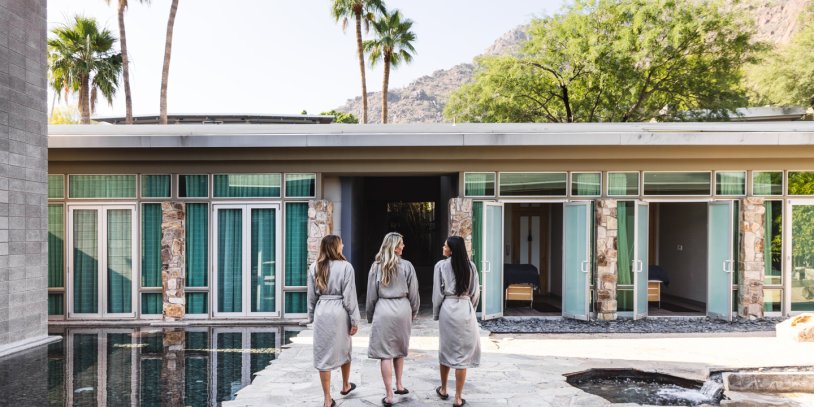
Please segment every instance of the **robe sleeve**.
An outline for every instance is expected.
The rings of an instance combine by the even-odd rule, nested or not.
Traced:
[[[420,298],[418,290],[418,283],[416,273],[414,268],[411,263],[407,262],[407,274],[408,296],[411,306],[413,320],[417,317],[419,311],[420,303]]]
[[[433,320],[437,321],[439,318],[440,309],[444,299],[442,282],[441,273],[441,261],[435,265],[434,271],[433,284],[432,298],[433,304]]]
[[[371,267],[369,272],[367,288],[366,307],[366,315],[368,323],[372,323],[373,315],[374,317],[375,307],[378,300],[378,292],[377,267],[375,262]]]
[[[311,323],[314,321],[314,315],[315,307],[318,301],[319,295],[316,291],[315,281],[314,278],[314,274],[312,271],[313,267],[308,269],[307,276],[307,291],[308,313],[308,322]]]
[[[470,262],[472,272],[472,276],[469,293],[472,304],[474,309],[478,309],[477,308],[479,302],[480,292],[479,279],[479,275],[475,266],[474,263]]]
[[[343,283],[343,305],[349,315],[351,322],[351,326],[358,326],[361,317],[358,308],[358,302],[355,284],[355,275],[353,267],[348,262],[345,269],[345,277]]]

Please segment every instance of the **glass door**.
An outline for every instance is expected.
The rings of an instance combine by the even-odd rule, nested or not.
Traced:
[[[790,227],[787,228],[787,236],[785,240],[788,246],[784,252],[789,254],[786,257],[786,270],[790,270],[790,276],[786,280],[786,290],[789,294],[787,308],[793,314],[814,311],[814,201],[808,200],[801,200],[797,201],[790,201],[788,206]]]
[[[732,320],[732,291],[734,264],[733,249],[734,239],[733,232],[734,201],[716,201],[708,203],[708,261],[707,278],[708,282],[707,293],[707,315],[712,318]]]
[[[133,283],[138,268],[135,241],[136,221],[134,205],[78,205],[69,207],[68,292],[69,318],[135,317],[136,287]]]
[[[591,253],[590,231],[591,221],[591,202],[566,202],[564,206],[563,251],[563,317],[585,320],[589,319]]]
[[[502,317],[503,313],[503,216],[503,203],[484,202],[484,216],[483,263],[482,267],[483,275],[482,299],[483,305],[482,319],[485,320]]]
[[[216,277],[214,282],[215,300],[215,316],[280,316],[280,306],[279,263],[280,241],[279,206],[254,204],[236,205],[215,205],[214,237]]]
[[[649,210],[649,205],[644,202],[636,202],[635,207],[635,233],[634,256],[632,267],[633,272],[634,294],[634,320],[646,317],[648,312],[648,254]]]

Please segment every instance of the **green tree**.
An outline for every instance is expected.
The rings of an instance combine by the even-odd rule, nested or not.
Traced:
[[[746,96],[741,84],[743,65],[754,60],[763,45],[753,41],[754,23],[741,12],[726,11],[721,1],[665,0],[576,0],[559,15],[532,20],[521,56],[489,56],[478,59],[475,79],[452,94],[444,113],[448,120],[480,122],[616,122],[713,118],[725,118],[734,108],[743,106]]]
[[[410,63],[415,53],[413,43],[417,38],[411,30],[414,21],[407,19],[403,19],[399,10],[395,10],[391,13],[385,12],[381,17],[372,23],[375,38],[364,42],[364,50],[370,54],[371,67],[380,62],[384,64],[384,70],[382,92],[382,123],[387,123],[388,114],[387,105],[390,69],[398,67],[402,63]]]
[[[117,4],[117,9],[119,32],[119,36],[122,59],[123,75],[122,73],[125,98],[126,111],[125,124],[133,124],[132,107],[132,102],[129,78],[129,59],[128,55],[124,17],[125,11],[128,6],[128,0],[116,0]],[[151,0],[139,0],[139,2],[149,4]],[[112,0],[105,0],[109,6]]]
[[[172,0],[167,25],[165,44],[164,60],[162,70],[162,75],[160,93],[160,103],[159,124],[167,124],[167,92],[169,71],[172,46],[172,41],[175,18],[177,11],[179,0]]]
[[[375,20],[376,15],[385,13],[385,6],[383,0],[332,0],[332,4],[331,13],[337,22],[342,21],[343,32],[346,29],[349,19],[353,18],[355,22],[357,49],[362,89],[362,123],[367,123],[367,117],[368,105],[366,85],[366,74],[364,60],[364,52],[362,34],[362,24],[364,21],[365,29],[368,32],[370,23]]]
[[[75,105],[68,105],[66,106],[60,106],[53,109],[49,118],[48,124],[80,124],[80,116],[78,107]]]
[[[351,113],[347,113],[341,112],[334,110],[329,111],[320,113],[320,115],[326,115],[335,116],[334,123],[338,123],[355,124],[359,123],[358,118]]]
[[[90,114],[94,111],[99,91],[110,105],[118,86],[118,82],[122,67],[122,56],[113,49],[116,39],[108,29],[100,30],[95,19],[75,15],[73,26],[63,25],[52,30],[53,37],[47,41],[50,85],[55,91],[59,99],[64,91],[66,98],[69,93],[78,93],[78,105],[82,124],[90,124]]]

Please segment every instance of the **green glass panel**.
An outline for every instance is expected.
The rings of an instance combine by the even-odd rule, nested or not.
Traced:
[[[209,238],[208,229],[209,218],[208,217],[208,204],[204,203],[186,203],[186,210],[186,283],[187,287],[208,287],[208,242]]]
[[[64,198],[64,175],[48,175],[48,198]]]
[[[48,287],[64,287],[64,240],[65,234],[64,211],[63,205],[48,205]]]
[[[763,289],[764,301],[764,306],[763,308],[764,312],[782,312],[782,289]]]
[[[73,210],[73,268],[74,272],[73,281],[73,313],[98,313],[98,253],[98,210]]]
[[[465,173],[464,177],[465,189],[465,196],[494,196],[495,192],[495,173]]]
[[[588,227],[591,215],[590,211],[591,205],[586,202],[564,203],[563,272],[564,285],[563,294],[563,317],[583,319],[588,319],[588,310],[589,262],[591,257],[589,253],[590,244]]]
[[[252,208],[251,213],[251,247],[250,251],[251,273],[251,312],[276,312],[276,210],[269,208]]]
[[[746,176],[746,172],[716,172],[716,195],[720,195],[741,196],[745,195]]]
[[[648,240],[649,228],[649,206],[645,203],[636,203],[636,247],[634,260],[638,263],[635,272],[634,280],[635,288],[635,295],[634,318],[641,318],[647,315],[648,309],[648,267],[649,263],[648,250],[649,238]]]
[[[162,359],[153,357],[147,358],[141,358],[140,383],[140,401],[142,406],[158,406],[162,405],[162,399],[161,395],[162,387],[161,375]]]
[[[285,207],[286,211],[285,232],[285,283],[287,287],[298,286],[306,286],[307,265],[307,237],[308,203],[288,203]]]
[[[218,213],[218,254],[217,258],[218,304],[217,312],[242,312],[242,265],[243,261],[242,248],[242,211],[238,209],[220,209]]]
[[[171,191],[170,182],[171,178],[170,175],[142,175],[142,197],[147,198],[163,198],[171,196]]]
[[[126,406],[131,404],[131,398],[132,352],[130,335],[126,333],[109,333],[107,336],[107,362],[105,368],[107,372],[107,387],[112,390],[106,392],[108,406]]]
[[[765,277],[764,284],[771,285],[782,285],[782,246],[783,240],[782,233],[783,201],[772,201],[768,200],[764,202],[765,210],[764,233],[764,275]]]
[[[505,196],[566,196],[567,173],[500,173],[499,184],[500,195]]]
[[[639,196],[639,172],[612,172],[608,174],[608,196]]]
[[[814,205],[793,205],[791,214],[792,240],[792,248],[791,293],[791,311],[814,311]]]
[[[73,402],[75,406],[93,406],[97,405],[98,385],[98,373],[97,369],[98,357],[98,337],[96,333],[91,334],[75,334],[73,337],[73,381]]]
[[[217,349],[222,350],[232,350],[228,352],[222,351],[217,352],[217,379],[216,400],[217,402],[233,400],[237,391],[243,387],[242,382],[242,352],[236,351],[242,349],[242,334],[238,332],[217,333]]]
[[[315,197],[316,179],[316,174],[285,174],[286,186],[286,197]]]
[[[141,282],[142,287],[161,287],[162,283],[161,274],[162,265],[161,254],[161,233],[162,213],[161,204],[156,203],[142,204],[141,267],[142,267]]]
[[[732,240],[732,203],[723,201],[709,203],[708,238],[707,305],[707,313],[711,316],[719,318],[730,319],[732,310],[732,277],[731,266],[733,245]]]
[[[64,315],[64,294],[60,293],[48,293],[48,315]]]
[[[207,198],[209,193],[208,182],[208,175],[179,175],[179,197],[184,198],[184,197],[193,198]]]
[[[115,209],[107,211],[107,313],[132,313],[132,211],[127,209]]]
[[[632,260],[634,259],[635,240],[635,233],[634,228],[635,221],[634,202],[628,201],[620,201],[617,205],[617,284],[620,286],[628,286],[633,284]]]
[[[263,370],[268,366],[271,361],[275,359],[276,343],[276,332],[252,332],[250,340],[252,351],[250,355],[250,372],[254,374]]]
[[[710,173],[706,172],[644,172],[644,195],[710,195]]]
[[[753,171],[752,175],[753,179],[753,194],[761,196],[779,195],[783,194],[783,171]]]
[[[219,174],[214,176],[214,196],[231,198],[236,197],[280,197],[281,181],[281,175],[277,173],[272,173],[268,174]]]
[[[285,312],[290,314],[295,313],[307,313],[307,296],[305,292],[286,292],[284,298],[285,296]]]
[[[69,190],[70,198],[136,198],[136,175],[69,175]]]
[[[481,287],[481,296],[484,294],[482,293],[483,287],[483,252],[483,202],[473,202],[472,223],[472,260],[475,264],[478,271],[480,287]],[[482,309],[482,300],[478,304],[476,311],[481,313]]]
[[[142,300],[141,311],[142,315],[155,315],[163,313],[163,295],[160,293],[142,293]]]
[[[634,312],[634,293],[632,285],[624,287],[617,286],[617,312]]]
[[[601,173],[598,172],[594,173],[572,173],[572,185],[571,194],[574,196],[597,196],[601,195]]]
[[[814,195],[814,172],[802,172],[790,171],[788,174],[788,195]]]
[[[487,318],[491,316],[502,315],[504,302],[503,299],[503,247],[502,243],[503,225],[503,206],[484,205],[486,221],[486,225],[484,225],[484,232],[485,245],[484,256],[488,269],[484,271],[484,313]]]
[[[186,292],[186,314],[208,314],[208,293],[202,292]]]

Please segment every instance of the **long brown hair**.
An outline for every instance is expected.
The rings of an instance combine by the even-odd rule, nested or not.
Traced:
[[[330,261],[337,260],[347,260],[340,251],[339,247],[342,241],[340,237],[335,235],[327,235],[321,240],[316,269],[316,287],[323,294],[327,289],[327,283],[330,272]]]

